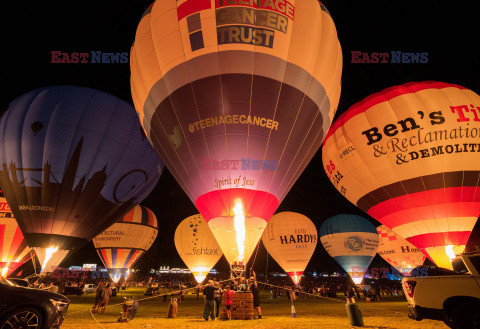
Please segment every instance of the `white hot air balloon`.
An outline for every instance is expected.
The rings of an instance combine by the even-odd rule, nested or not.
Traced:
[[[273,216],[269,221],[262,238],[263,243],[267,251],[292,279],[296,285],[300,282],[303,272],[308,264],[315,250],[318,239],[317,230],[313,222],[308,218],[302,214],[291,212],[281,212]]]
[[[177,227],[174,238],[177,251],[184,262],[191,271],[199,284],[204,280],[209,272],[222,256],[222,251],[210,229],[207,223],[199,213],[184,219]]]

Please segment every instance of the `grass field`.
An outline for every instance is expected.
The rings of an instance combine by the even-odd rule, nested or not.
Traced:
[[[145,298],[143,288],[131,288],[110,299],[110,305],[103,314],[95,315],[98,323],[94,320],[89,311],[92,306],[94,298],[93,294],[84,295],[80,297],[70,296],[71,302],[67,317],[62,328],[66,329],[93,328],[115,329],[120,328],[221,328],[260,328],[274,329],[289,328],[303,328],[342,329],[351,327],[347,316],[344,302],[320,299],[298,299],[295,304],[297,318],[292,318],[290,311],[290,301],[284,297],[272,299],[268,291],[261,294],[261,305],[264,319],[248,320],[234,320],[228,321],[218,320],[206,322],[202,317],[203,311],[203,299],[196,300],[196,295],[187,295],[183,303],[179,303],[177,319],[167,319],[168,303],[162,303],[162,297],[157,297],[139,302],[137,317],[129,323],[116,323],[122,307],[114,304],[122,303],[124,296],[129,297]],[[385,297],[379,302],[360,302],[359,306],[363,314],[366,328],[408,328],[437,329],[448,328],[443,322],[425,320],[418,322],[407,318],[407,304],[403,297]]]

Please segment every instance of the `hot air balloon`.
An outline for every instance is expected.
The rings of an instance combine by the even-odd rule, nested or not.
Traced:
[[[184,262],[190,270],[199,284],[203,282],[209,272],[221,258],[222,252],[215,238],[203,217],[199,214],[184,219],[178,226],[175,232],[175,244],[177,251]]]
[[[360,216],[349,214],[341,214],[330,218],[323,222],[320,229],[320,240],[325,249],[351,277],[355,284],[361,284],[364,275],[377,251],[379,243],[379,239],[377,231],[374,225],[366,219]]]
[[[480,212],[480,192],[478,194],[480,153],[477,141],[480,127],[480,97],[472,91],[461,86],[440,82],[414,82],[392,87],[370,96],[353,106],[332,125],[323,147],[323,164],[328,176],[337,189],[351,202],[421,250],[440,267],[451,268],[451,259],[463,251]]]
[[[378,254],[398,271],[403,275],[409,276],[412,270],[418,266],[422,265],[424,262],[426,257],[420,250],[404,239],[399,236],[394,232],[383,225],[376,228],[379,235],[379,243]]]
[[[3,194],[2,190],[0,190],[0,275],[7,278],[13,271],[29,260],[32,256],[31,250],[28,246],[18,225]]]
[[[308,264],[315,250],[318,240],[316,227],[312,221],[307,217],[301,214],[293,212],[283,212],[273,215],[269,221],[262,237],[262,241],[267,251],[291,278],[297,286],[301,279],[303,272]]]
[[[20,97],[11,103],[8,110],[0,119],[0,181],[7,201],[29,246],[35,250],[43,271],[51,272],[66,256],[71,251],[77,249],[101,232],[145,198],[157,183],[163,167],[162,163],[150,145],[138,121],[134,108],[115,97],[92,89],[69,86],[39,88]]]
[[[120,220],[115,223],[94,238],[93,242],[98,254],[106,268],[109,270],[112,280],[116,283],[123,276],[128,275],[127,271],[137,262],[152,245],[156,238],[158,233],[158,227],[157,218],[151,210],[143,206],[137,205]]]
[[[335,113],[339,101],[342,64],[342,54],[334,23],[325,7],[316,0],[241,1],[181,0],[158,0],[146,10],[139,24],[130,57],[132,97],[146,134],[176,179],[208,223],[228,261],[234,263],[246,264],[259,240],[269,219],[320,146]]]

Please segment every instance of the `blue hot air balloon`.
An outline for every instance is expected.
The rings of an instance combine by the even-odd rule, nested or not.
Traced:
[[[325,249],[351,277],[355,284],[359,284],[363,279],[363,277],[377,251],[379,243],[378,233],[374,225],[366,219],[360,216],[349,214],[341,214],[330,218],[322,223],[319,234],[321,242]]]
[[[134,108],[127,103],[115,97],[93,89],[70,86],[57,86],[34,90],[14,100],[0,119],[0,185],[25,238],[29,246],[35,250],[43,269],[50,271],[52,267],[58,265],[70,251],[77,249],[107,228],[145,198],[156,185],[163,169],[163,164],[149,143],[140,124]]]

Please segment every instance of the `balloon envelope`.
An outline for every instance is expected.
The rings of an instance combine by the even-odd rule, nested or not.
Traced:
[[[228,261],[246,263],[258,242],[269,219],[318,149],[335,113],[339,101],[342,64],[342,54],[334,23],[325,7],[315,0],[238,2],[234,1],[184,0],[162,0],[154,3],[144,14],[139,24],[130,57],[132,98],[147,135],[171,172],[208,223]]]
[[[315,250],[318,240],[316,227],[312,221],[307,217],[301,214],[292,212],[280,212],[271,217],[263,234],[262,241],[267,251],[289,276],[290,276],[296,285],[300,282],[303,272],[308,264]]]
[[[203,281],[211,269],[212,269],[222,256],[222,251],[206,222],[200,214],[188,217],[181,222],[176,229],[174,238],[177,251],[184,262],[191,271],[199,284]]]
[[[144,135],[133,107],[113,96],[92,89],[69,86],[39,88],[14,100],[0,120],[0,180],[5,196],[30,247],[35,249],[43,270],[51,271],[70,251],[80,247],[109,226],[147,196],[158,181],[162,168],[161,162]]]
[[[349,200],[371,216],[417,247],[439,266],[451,269],[451,259],[463,251],[480,212],[480,195],[477,191],[480,180],[478,139],[480,124],[480,96],[472,91],[460,86],[441,82],[414,82],[392,87],[370,96],[354,105],[333,124],[322,148],[324,168],[335,187]]]
[[[378,249],[379,239],[377,231],[375,227],[371,222],[364,218],[356,215],[348,214],[342,214],[330,218],[323,222],[320,229],[320,239],[325,249],[351,277],[355,284],[360,284],[362,279]]]
[[[117,283],[123,273],[120,271],[114,271],[113,269],[129,270],[144,254],[153,245],[158,233],[158,225],[157,218],[151,210],[143,206],[137,205],[120,220],[115,223],[94,238],[93,242],[98,254],[106,268],[110,271],[113,281]]]
[[[28,246],[19,227],[1,190],[0,191],[0,275],[7,278],[13,271],[29,260],[32,256],[32,251]]]
[[[378,254],[386,261],[395,268],[403,275],[410,275],[411,271],[418,266],[423,265],[426,257],[420,250],[404,239],[399,236],[394,232],[383,225],[376,227],[379,235],[379,243]]]

